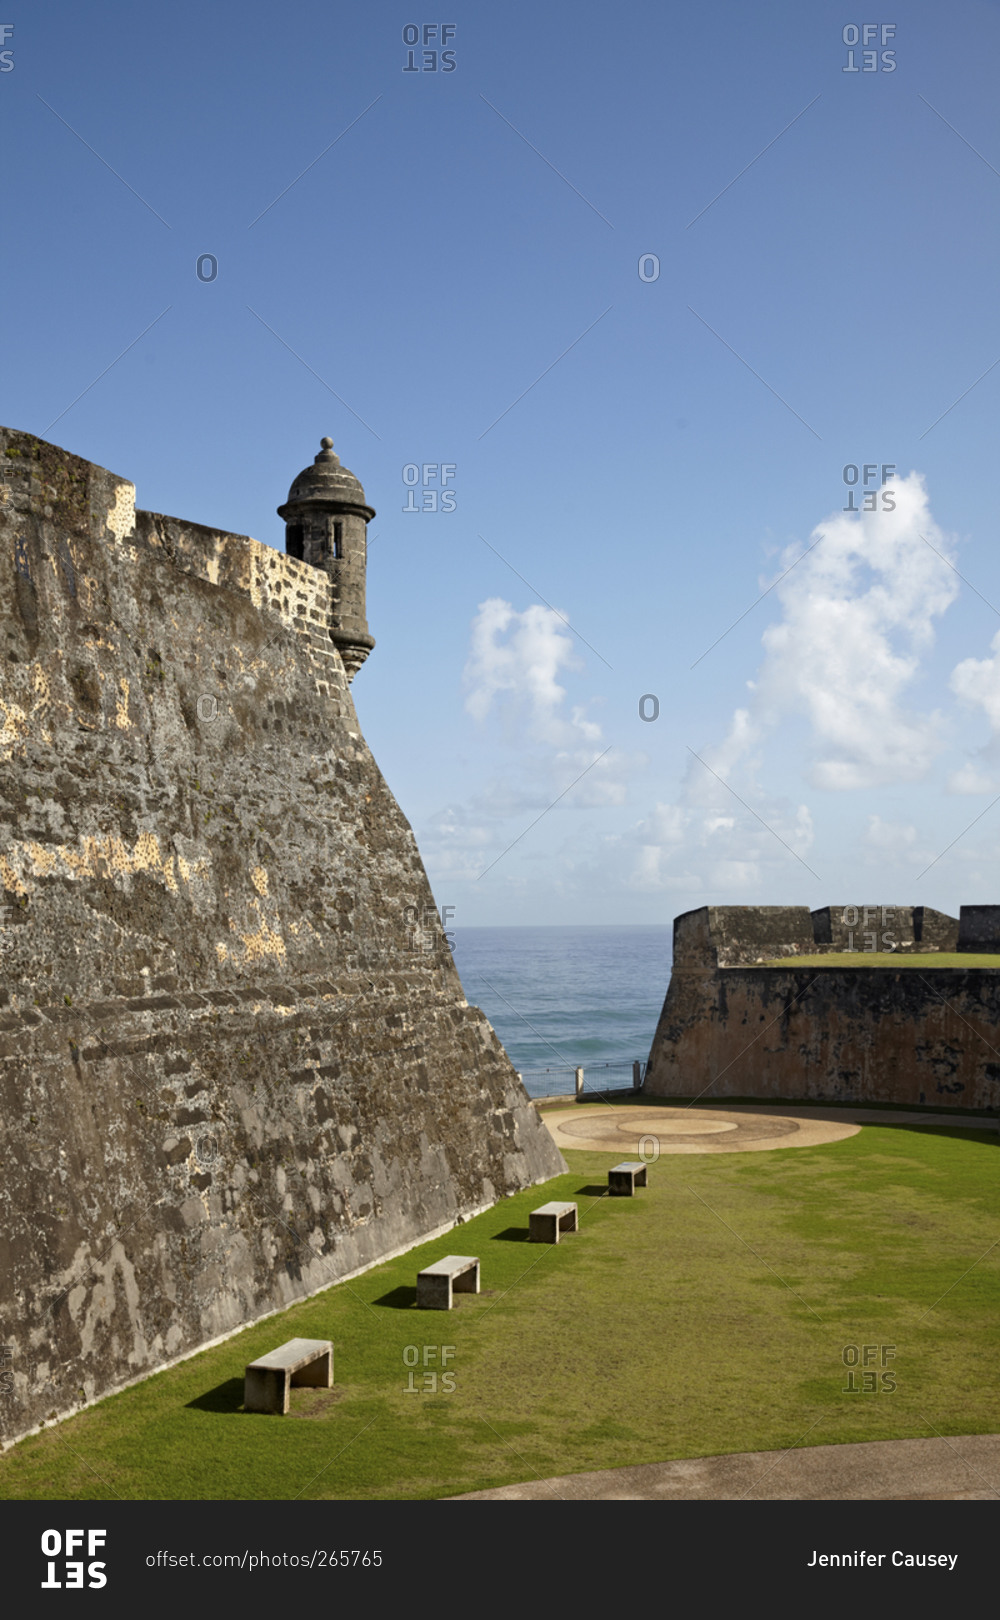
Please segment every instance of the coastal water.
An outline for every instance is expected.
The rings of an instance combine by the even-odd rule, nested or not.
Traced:
[[[672,926],[453,927],[454,957],[468,1001],[482,1008],[533,1096],[573,1091],[573,1068],[583,1065],[587,1089],[600,1083],[617,1087],[631,1083],[631,1061],[647,1059],[669,979],[672,941]]]

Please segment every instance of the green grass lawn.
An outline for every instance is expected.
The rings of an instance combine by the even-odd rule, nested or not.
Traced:
[[[926,971],[931,968],[990,969],[1000,972],[1000,954],[928,952],[923,953],[875,952],[858,950],[853,952],[833,952],[773,958],[756,965],[771,967],[813,967],[860,968],[885,967],[919,969]]]
[[[575,1471],[737,1451],[1000,1430],[996,1320],[1000,1295],[1000,1196],[997,1137],[942,1123],[930,1126],[873,1126],[836,1145],[736,1155],[665,1156],[650,1167],[648,1188],[625,1200],[602,1196],[611,1155],[570,1152],[571,1171],[354,1280],[316,1297],[15,1446],[0,1458],[0,1496],[7,1498],[414,1498],[439,1496]],[[335,1390],[294,1392],[288,1417],[247,1414],[241,1410],[244,1364],[293,1336],[330,1338],[335,1346]],[[481,1256],[483,1294],[465,1297],[452,1313],[415,1310],[415,1271],[451,1251]],[[554,1248],[525,1242],[528,1210],[551,1197],[578,1200],[582,1228]],[[852,1393],[843,1350],[867,1344],[893,1347],[894,1392]],[[447,1366],[454,1388],[443,1388],[439,1346],[454,1347]]]

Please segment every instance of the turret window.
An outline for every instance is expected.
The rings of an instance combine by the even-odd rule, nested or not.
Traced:
[[[333,554],[335,558],[341,558],[343,554],[342,538],[343,536],[343,525],[342,521],[334,521],[333,526]]]
[[[287,554],[299,560],[303,560],[303,524],[288,524],[286,528],[286,550]]]

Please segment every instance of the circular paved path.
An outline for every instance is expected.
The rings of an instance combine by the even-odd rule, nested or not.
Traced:
[[[903,1124],[997,1131],[996,1119],[947,1115],[927,1111],[839,1107],[831,1108],[774,1104],[734,1104],[726,1106],[645,1106],[631,1103],[619,1106],[576,1102],[561,1109],[545,1109],[541,1116],[561,1150],[602,1151],[649,1158],[655,1157],[653,1137],[661,1154],[752,1151],[813,1146],[838,1141],[857,1134],[863,1125]]]
[[[780,1147],[806,1147],[840,1140],[858,1133],[861,1126],[841,1115],[816,1118],[812,1110],[761,1111],[752,1107],[711,1108],[627,1105],[618,1107],[595,1104],[575,1105],[565,1110],[547,1111],[541,1115],[560,1149],[600,1151],[649,1158],[662,1154],[694,1154],[767,1150]]]

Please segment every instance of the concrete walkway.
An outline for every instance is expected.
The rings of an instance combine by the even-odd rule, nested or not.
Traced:
[[[780,1451],[743,1453],[634,1466],[565,1476],[465,1494],[450,1500],[1000,1500],[1000,1434],[816,1446]]]

